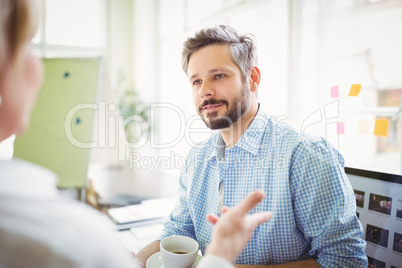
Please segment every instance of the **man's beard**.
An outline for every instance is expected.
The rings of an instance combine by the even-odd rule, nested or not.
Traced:
[[[217,100],[219,99],[209,99],[204,101],[199,107],[198,112],[203,120],[207,127],[213,130],[218,129],[224,129],[229,127],[239,120],[249,109],[250,105],[250,94],[249,90],[246,86],[242,95],[236,97],[232,102],[230,108],[228,101],[223,99]],[[213,104],[221,104],[225,105],[229,109],[227,113],[221,116],[218,116],[218,112],[211,112],[204,115],[202,113],[204,106]]]

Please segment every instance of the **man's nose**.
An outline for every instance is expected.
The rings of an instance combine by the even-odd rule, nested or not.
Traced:
[[[209,83],[205,81],[204,80],[200,88],[199,92],[199,96],[204,99],[210,98],[214,96],[215,92],[215,91],[211,83]]]

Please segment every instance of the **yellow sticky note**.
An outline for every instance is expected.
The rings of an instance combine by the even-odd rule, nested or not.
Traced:
[[[350,91],[348,95],[349,96],[358,96],[359,93],[361,89],[361,84],[352,84],[351,87]]]
[[[375,120],[374,135],[379,136],[387,136],[388,132],[388,130],[389,120],[385,118],[379,118]]]

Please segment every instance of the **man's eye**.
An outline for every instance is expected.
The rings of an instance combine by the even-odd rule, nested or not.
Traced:
[[[223,74],[217,74],[216,76],[215,74],[215,79],[221,79],[225,77],[225,75]]]
[[[201,84],[201,80],[195,80],[193,83],[193,85],[197,85]]]

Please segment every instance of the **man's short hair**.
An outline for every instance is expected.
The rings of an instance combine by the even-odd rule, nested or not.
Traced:
[[[191,55],[198,50],[209,45],[230,45],[230,49],[234,63],[239,67],[242,73],[243,81],[245,81],[248,76],[248,74],[252,67],[257,65],[257,59],[255,42],[253,40],[253,36],[248,34],[244,35],[239,34],[235,29],[229,26],[221,25],[213,27],[209,27],[199,30],[194,36],[187,39],[183,44],[182,59],[182,68],[187,75],[188,66]]]

